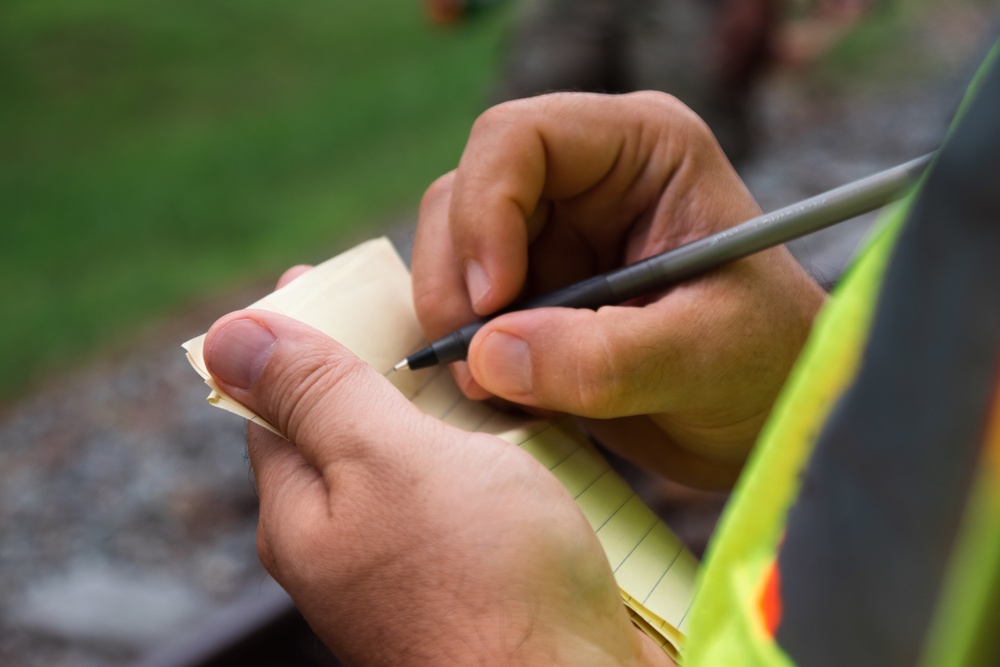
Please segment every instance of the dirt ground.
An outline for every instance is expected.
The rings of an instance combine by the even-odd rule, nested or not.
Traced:
[[[0,417],[0,663],[12,667],[33,665],[86,667],[128,665],[144,653],[206,623],[217,609],[268,587],[255,553],[256,503],[244,451],[242,422],[206,406],[204,386],[185,362],[179,343],[205,330],[217,316],[257,298],[266,287],[262,284],[221,296],[162,322],[128,347],[115,350],[2,409]],[[740,170],[766,211],[926,153],[938,146],[967,81],[985,52],[983,39],[998,12],[978,7],[966,14],[941,16],[917,38],[941,54],[941,70],[901,84],[816,87],[801,72],[787,71],[768,78],[757,103],[758,144],[753,158]],[[725,497],[718,494],[701,494],[646,478],[635,481],[677,532],[699,553],[705,546]],[[833,282],[873,219],[867,216],[795,243],[792,250],[821,281]],[[412,224],[391,224],[387,231],[404,246]],[[377,225],[371,235],[383,233],[387,226]]]

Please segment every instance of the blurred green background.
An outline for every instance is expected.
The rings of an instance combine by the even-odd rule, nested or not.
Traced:
[[[418,0],[299,0],[289,3],[255,0],[5,0],[0,6],[0,308],[0,399],[10,399],[32,384],[112,340],[123,340],[145,320],[258,276],[275,276],[289,264],[324,259],[341,239],[380,219],[414,209],[430,180],[454,166],[471,124],[486,102],[506,17],[501,11],[454,31],[430,25]]]
[[[112,344],[130,340],[141,325],[265,277],[272,279],[290,264],[324,259],[347,242],[383,232],[385,221],[413,214],[425,185],[455,165],[473,119],[484,109],[499,71],[503,43],[516,2],[449,30],[430,23],[421,0],[297,0],[288,4],[266,0],[3,0],[0,4],[0,230],[0,405]],[[820,90],[831,85],[861,86],[927,75],[941,58],[905,36],[934,8],[987,4],[987,0],[884,0],[799,82]],[[809,10],[815,0],[788,0],[789,14]]]

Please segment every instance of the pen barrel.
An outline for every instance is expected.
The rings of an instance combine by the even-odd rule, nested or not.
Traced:
[[[759,216],[718,233],[640,261],[604,276],[615,298],[610,303],[623,302],[696,276],[736,260],[809,234],[873,210],[899,197],[904,189],[912,184],[931,161],[930,154],[768,214]]]
[[[611,304],[616,302],[617,295],[608,280],[608,275],[599,275],[542,296],[530,299],[517,305],[513,310],[522,310],[549,307],[560,307],[596,309],[603,305]]]
[[[485,324],[485,320],[480,320],[469,324],[441,338],[436,340],[407,359],[408,366],[412,371],[433,366],[439,364],[446,364],[465,359],[472,339],[477,331]]]
[[[597,276],[550,294],[544,295],[518,304],[516,308],[504,310],[490,318],[509,312],[546,307],[561,307],[594,309],[612,302],[615,296],[608,283],[605,276]],[[477,320],[432,343],[426,349],[432,354],[425,354],[418,359],[410,358],[410,367],[415,369],[436,364],[445,364],[466,359],[472,339],[488,320]]]
[[[597,309],[605,305],[621,303],[668,288],[672,285],[752,254],[781,244],[878,208],[895,199],[920,176],[933,159],[932,153],[771,213],[757,217],[713,235],[645,259],[611,273],[595,277],[519,304],[491,317],[514,311],[546,307],[562,307]],[[487,322],[479,319],[440,339],[407,359],[411,370],[465,359],[473,337]]]

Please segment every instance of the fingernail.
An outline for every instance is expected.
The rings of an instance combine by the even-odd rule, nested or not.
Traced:
[[[466,264],[466,284],[473,307],[475,308],[480,301],[488,294],[491,288],[488,276],[480,264],[474,260],[469,260]]]
[[[213,337],[211,345],[206,354],[206,361],[212,374],[226,384],[243,389],[250,389],[258,379],[272,353],[277,341],[273,333],[248,317],[229,322]]]
[[[531,393],[532,385],[532,366],[529,347],[526,341],[518,337],[502,332],[493,332],[486,337],[477,356],[482,373],[488,389],[502,396],[517,396]]]

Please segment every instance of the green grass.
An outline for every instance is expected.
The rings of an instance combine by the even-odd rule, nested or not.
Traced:
[[[493,74],[504,17],[499,14],[452,32],[428,26],[417,0],[298,0],[292,3],[255,0],[7,0],[0,9],[0,261],[0,397],[13,397],[37,378],[56,372],[113,339],[120,340],[147,319],[298,261],[323,259],[339,238],[391,213],[414,209],[424,186],[455,164],[470,125],[482,107]]]

